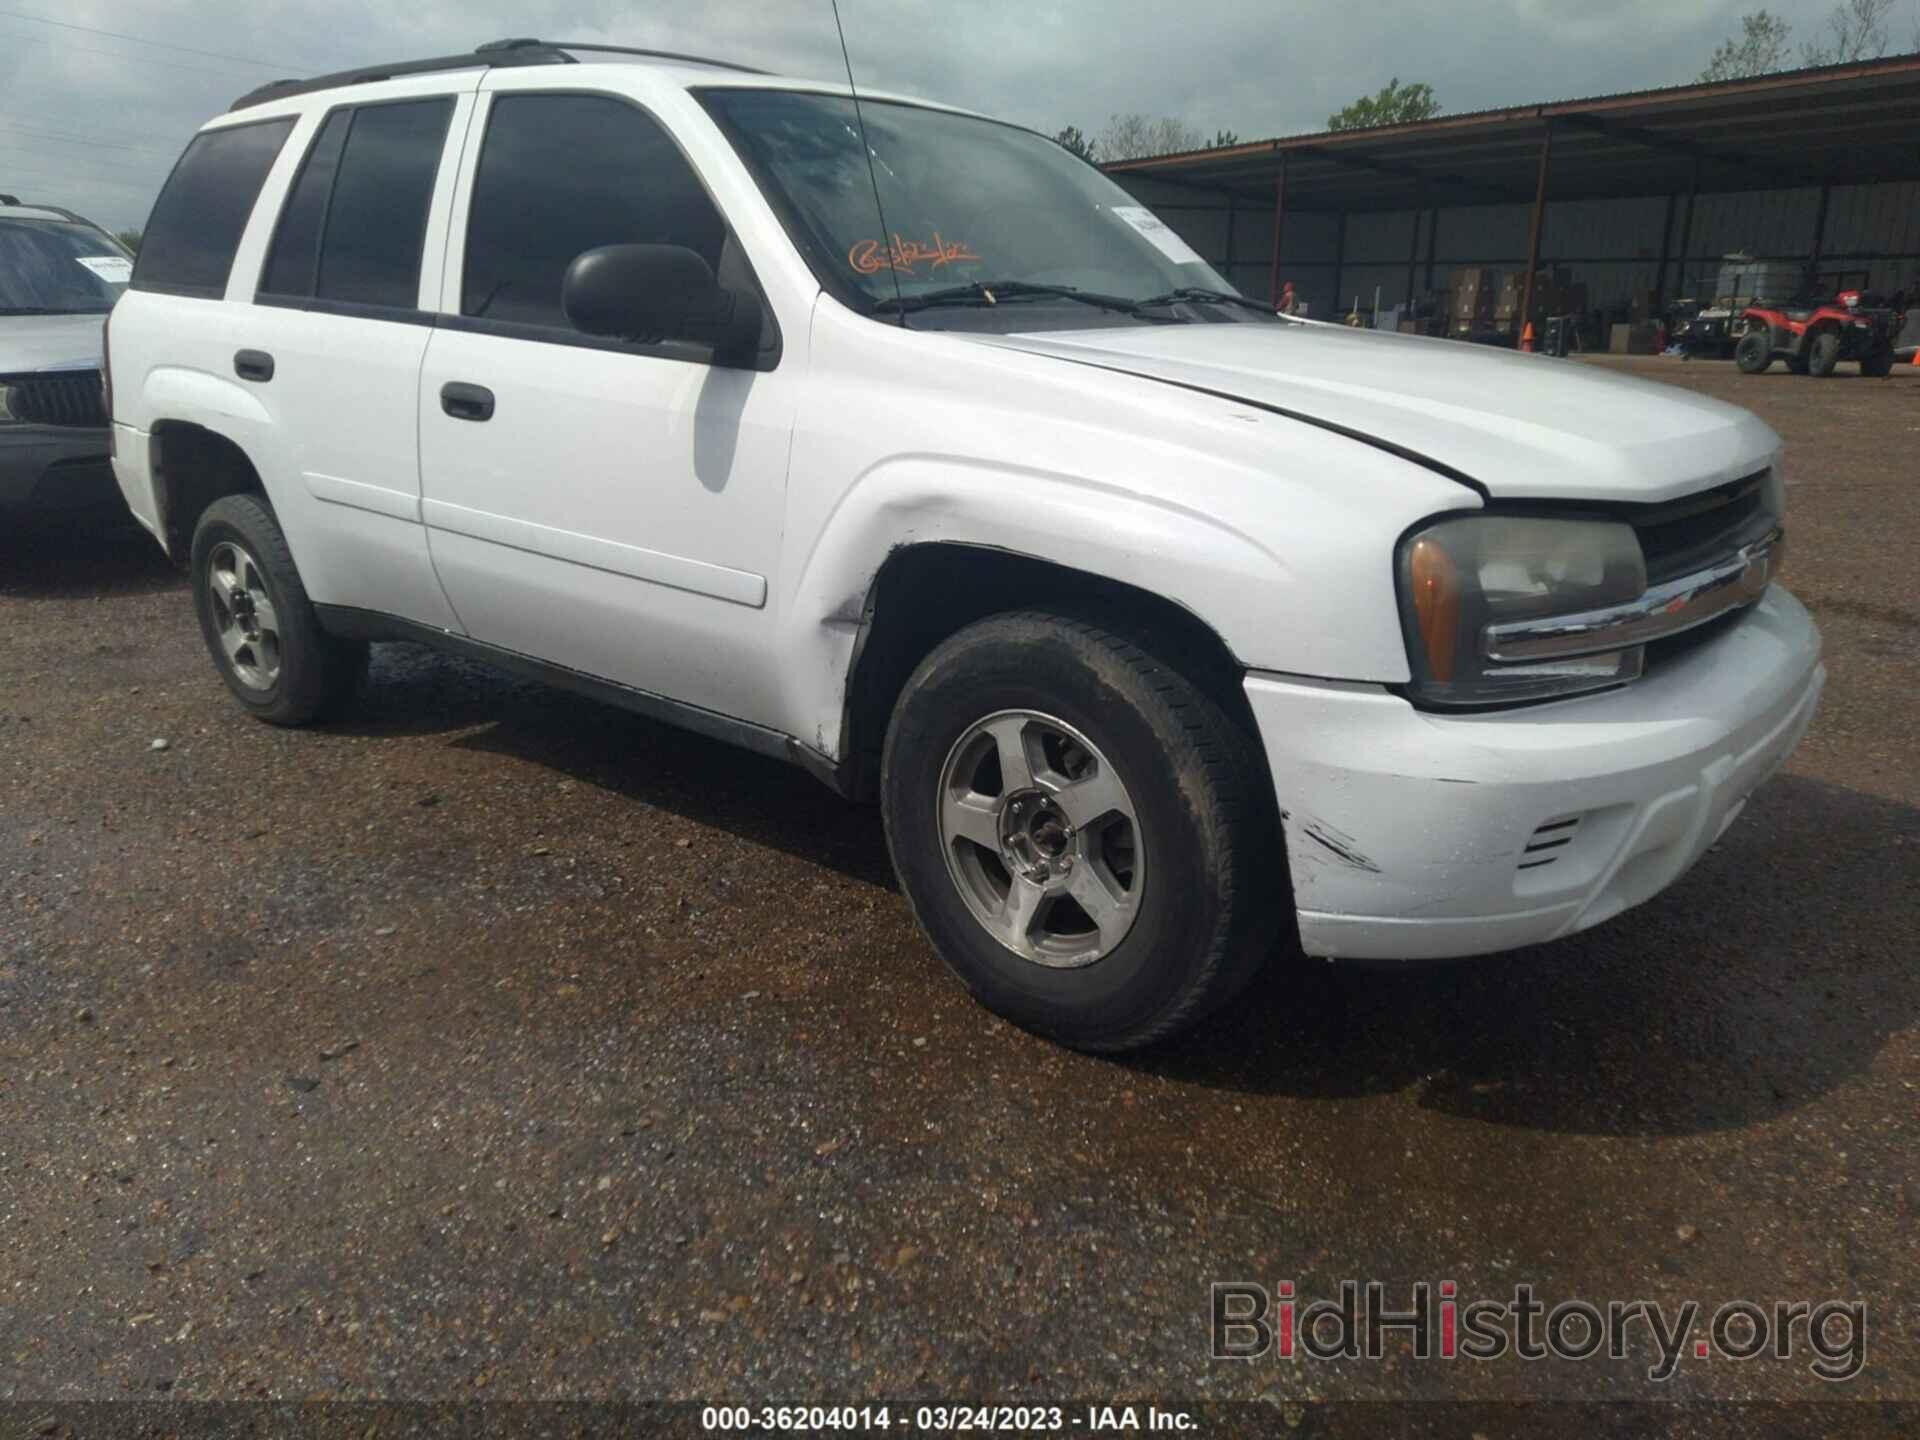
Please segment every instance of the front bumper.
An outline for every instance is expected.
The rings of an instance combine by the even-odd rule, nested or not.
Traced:
[[[0,509],[61,510],[83,508],[112,503],[119,497],[109,457],[109,433],[105,428],[83,429],[35,425],[8,426],[0,430]]]
[[[1751,792],[1785,760],[1812,720],[1825,677],[1818,633],[1802,604],[1778,585],[1725,630],[1618,692],[1478,716],[1428,714],[1379,686],[1302,680],[1254,672],[1245,682],[1283,813],[1303,948],[1311,955],[1371,959],[1429,959],[1489,952],[1545,941],[1590,927],[1656,894],[1683,874],[1736,818]]]

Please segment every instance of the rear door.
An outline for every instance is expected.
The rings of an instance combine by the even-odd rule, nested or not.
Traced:
[[[758,287],[752,267],[689,153],[662,117],[622,95],[558,90],[551,75],[519,69],[491,72],[483,87],[452,227],[446,288],[419,389],[424,511],[438,575],[471,636],[499,647],[737,718],[765,722],[776,711],[777,675],[768,593],[780,552],[785,477],[801,367],[780,355],[770,309],[758,367],[715,365],[710,346],[616,341],[574,331],[560,308],[561,277],[576,255],[609,243],[675,244],[700,252],[726,287]],[[683,124],[709,123],[682,92]]]
[[[414,80],[328,108],[303,129],[311,138],[264,249],[250,311],[236,330],[235,372],[272,412],[288,471],[285,504],[298,508],[285,527],[314,601],[388,614],[448,630],[459,626],[433,574],[421,517],[415,396],[440,284],[450,193],[473,96]]]

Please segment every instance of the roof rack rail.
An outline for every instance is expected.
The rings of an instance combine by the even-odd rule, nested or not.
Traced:
[[[570,42],[566,41],[538,42],[495,42],[495,44],[509,44],[544,43],[557,50],[631,55],[713,67],[744,73],[763,75],[771,72],[736,62],[689,54],[590,42]]]
[[[48,212],[70,222],[88,226],[97,230],[102,228],[78,213],[57,205],[28,200],[24,201],[16,195],[9,193],[0,193],[0,203],[22,208],[29,208]]]
[[[284,79],[266,83],[237,98],[229,108],[234,111],[311,92],[374,82],[387,79],[463,69],[488,68],[540,64],[574,64],[572,57],[536,41],[495,42],[471,53],[365,67],[302,79]]]
[[[549,42],[529,37],[515,37],[483,43],[471,53],[359,68],[302,79],[282,79],[266,83],[237,98],[228,109],[234,111],[303,94],[400,77],[464,69],[578,63],[569,51],[632,55],[709,66],[757,74],[764,73],[747,66],[686,54],[595,43]]]

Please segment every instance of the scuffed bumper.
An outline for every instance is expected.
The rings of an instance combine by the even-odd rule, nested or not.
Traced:
[[[109,435],[105,429],[78,429],[35,425],[10,426],[0,432],[0,509],[73,510],[112,502],[116,489],[109,459]]]
[[[1731,627],[1623,691],[1522,710],[1454,717],[1422,712],[1379,686],[1306,681],[1256,673],[1245,682],[1282,807],[1303,947],[1312,955],[1373,959],[1427,959],[1483,953],[1544,941],[1589,927],[1651,897],[1681,876],[1736,818],[1750,793],[1784,761],[1811,722],[1825,678],[1818,633],[1800,602],[1778,586]]]

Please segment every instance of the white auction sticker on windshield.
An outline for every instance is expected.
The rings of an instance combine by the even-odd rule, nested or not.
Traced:
[[[132,269],[131,263],[123,257],[109,255],[76,257],[76,262],[109,283],[124,284],[130,280]]]
[[[1203,263],[1200,256],[1174,231],[1148,209],[1144,207],[1119,206],[1111,208],[1111,213],[1133,228],[1170,260],[1177,264]]]

